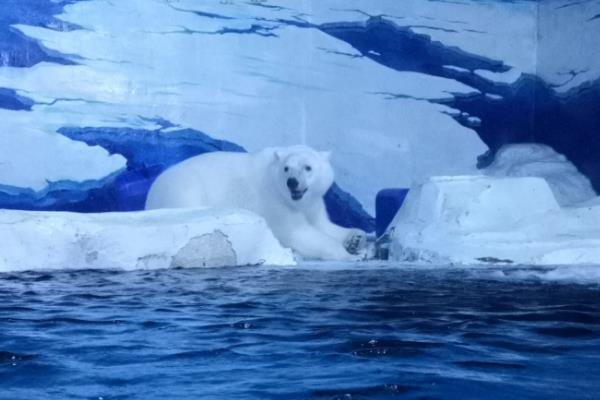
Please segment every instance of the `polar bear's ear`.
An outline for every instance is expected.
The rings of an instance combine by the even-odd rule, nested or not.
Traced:
[[[331,155],[331,151],[323,151],[319,153],[322,157],[324,159],[328,161],[330,160]]]
[[[276,150],[274,153],[274,160],[277,161],[281,161],[284,157],[283,153],[279,150]]]

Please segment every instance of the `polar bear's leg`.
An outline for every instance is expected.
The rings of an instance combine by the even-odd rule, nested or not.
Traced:
[[[300,253],[303,257],[325,260],[356,261],[361,259],[361,257],[351,254],[345,249],[341,242],[326,234],[318,230],[312,226],[307,224],[302,226],[296,227],[290,235],[289,240],[293,245],[293,249]]]
[[[307,216],[310,223],[318,230],[337,240],[339,243],[343,243],[350,234],[351,230],[332,223],[329,218],[323,201],[319,201],[310,211]]]
[[[308,218],[312,225],[318,230],[335,239],[339,243],[349,252],[353,254],[357,254],[366,247],[366,234],[364,231],[357,229],[345,228],[331,222],[327,213],[324,202],[321,201],[313,207]]]

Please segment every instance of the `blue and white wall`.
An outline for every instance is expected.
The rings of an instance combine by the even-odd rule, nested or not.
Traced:
[[[535,140],[548,144],[565,155],[577,166],[580,171],[589,177],[596,191],[600,192],[600,46],[597,41],[600,36],[600,1],[563,1],[555,0],[540,2],[538,33],[538,53],[537,74],[547,86],[546,91],[539,93],[535,100],[537,117]]]
[[[535,141],[549,144],[568,156],[600,190],[599,91],[600,55],[593,38],[600,32],[600,4],[596,1],[533,1],[467,0],[463,1],[389,0],[268,0],[8,0],[0,12],[0,207],[89,211],[140,209],[150,181],[168,165],[201,152],[217,150],[256,150],[266,146],[305,143],[321,149],[332,149],[339,187],[327,198],[339,221],[367,226],[370,218],[345,192],[352,194],[372,215],[375,193],[383,187],[406,187],[431,175],[472,174],[492,160],[496,150],[505,143]]]

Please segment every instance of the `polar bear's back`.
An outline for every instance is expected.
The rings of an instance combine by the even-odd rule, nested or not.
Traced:
[[[261,165],[266,161],[261,157],[245,153],[221,152],[212,152],[193,157],[171,167],[161,174],[155,181],[150,189],[146,202],[146,209],[167,208],[198,208],[205,207],[228,208],[244,208],[255,212],[258,205],[257,195],[264,179],[263,175],[265,169]]]

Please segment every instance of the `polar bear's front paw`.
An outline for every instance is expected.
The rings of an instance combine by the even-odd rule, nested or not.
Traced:
[[[344,242],[344,246],[347,251],[351,254],[355,255],[359,255],[366,247],[367,243],[366,233],[360,230],[355,229],[349,234]]]

